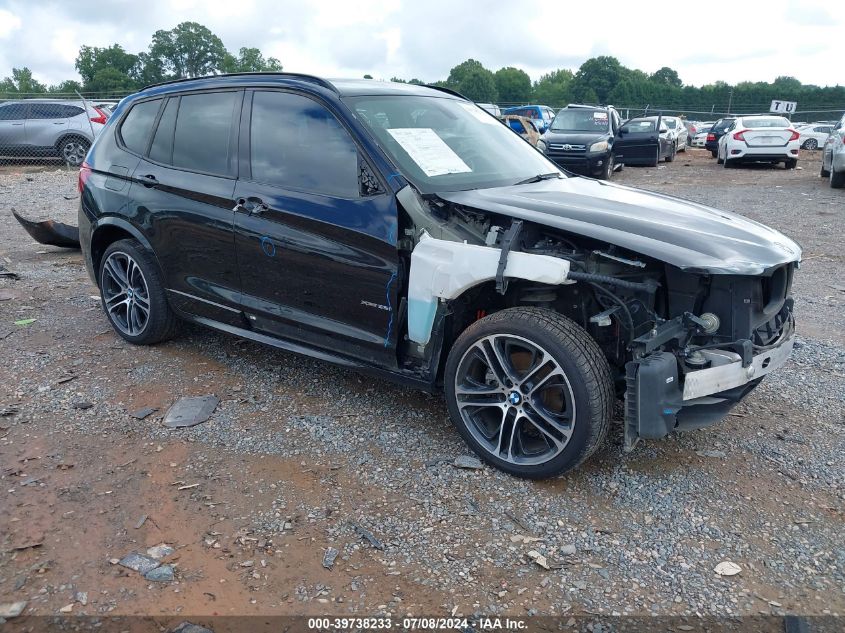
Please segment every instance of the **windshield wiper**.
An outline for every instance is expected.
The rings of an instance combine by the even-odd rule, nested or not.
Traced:
[[[553,173],[540,174],[531,177],[520,181],[514,184],[514,186],[526,184],[536,183],[544,180],[555,179],[560,179],[562,175],[558,172],[551,172]]]

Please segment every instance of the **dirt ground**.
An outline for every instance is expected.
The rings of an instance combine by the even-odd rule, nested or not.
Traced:
[[[499,612],[594,614],[596,601],[659,597],[663,589],[592,581],[597,598],[588,603],[569,592],[564,610],[554,585],[543,584],[548,573],[527,561],[508,569],[494,555],[466,565],[470,573],[446,582],[431,581],[433,564],[376,548],[350,524],[348,517],[371,517],[370,527],[392,525],[400,514],[410,539],[442,524],[467,536],[456,545],[443,540],[441,556],[468,561],[503,537],[449,495],[471,489],[476,501],[487,509],[498,506],[498,494],[516,483],[490,470],[456,471],[462,479],[452,489],[448,481],[439,491],[450,512],[438,522],[428,522],[425,504],[412,502],[410,490],[432,470],[418,454],[393,455],[375,445],[366,450],[374,458],[366,468],[356,461],[356,450],[335,449],[335,440],[322,441],[295,426],[305,416],[327,415],[345,431],[354,424],[356,399],[379,397],[395,411],[397,420],[385,420],[390,436],[387,446],[416,441],[398,419],[409,412],[419,423],[414,432],[435,443],[428,456],[442,450],[462,452],[456,435],[445,422],[445,408],[438,398],[193,327],[181,339],[151,348],[134,348],[113,334],[94,297],[98,292],[85,273],[80,253],[35,244],[4,212],[0,221],[0,263],[20,274],[20,280],[0,280],[0,604],[25,599],[27,614],[189,616],[191,619],[212,615],[359,614],[467,615],[508,599]],[[721,521],[726,535],[734,528],[761,556],[777,556],[778,543],[753,534],[779,529],[778,517],[785,517],[785,530],[838,532],[841,536],[845,506],[835,487],[793,472],[749,449],[732,451],[731,435],[755,443],[790,424],[805,433],[802,444],[779,443],[782,449],[810,461],[813,444],[825,435],[809,427],[810,414],[769,394],[738,410],[717,432],[728,448],[726,460],[696,455],[696,446],[671,439],[625,458],[624,474],[642,479],[671,472],[675,482],[689,470],[729,491],[751,507],[731,519]],[[617,175],[617,182],[683,194],[684,187],[710,192],[718,207],[728,178],[735,196],[754,196],[756,189],[799,186],[822,197],[840,194],[823,212],[844,214],[841,192],[831,192],[819,178],[816,157],[802,160],[802,170],[721,169],[699,149],[659,169],[629,168]],[[602,483],[620,472],[610,463],[618,455],[618,433],[609,442],[613,446],[570,478],[517,485],[541,499],[573,499],[581,529],[593,538],[620,539],[633,521],[649,521],[614,502],[615,487]],[[841,613],[845,611],[845,587],[830,580],[830,567],[817,566],[810,581],[803,576],[789,586],[779,582],[789,571],[765,571],[753,552],[741,556],[746,570],[728,591],[740,597],[739,612]],[[161,428],[161,415],[180,396],[214,393],[222,400],[213,420],[221,418],[227,429],[218,441],[202,440],[203,426],[187,434]],[[152,582],[115,562],[164,542],[175,551],[163,561],[176,566],[173,582]],[[843,234],[813,235],[804,255],[826,255],[820,275],[841,275]],[[243,449],[239,441],[269,430],[290,442],[277,450]],[[268,394],[257,388],[253,372],[266,372],[271,379],[287,366],[305,367]],[[842,332],[825,329],[821,306],[803,331],[834,344],[843,342]],[[339,405],[321,390],[321,381],[332,381],[348,399]],[[343,551],[330,569],[323,565],[326,548],[339,547]],[[147,406],[157,411],[140,421],[129,414]],[[382,485],[377,472],[397,474],[398,482]],[[672,601],[659,613],[681,613],[679,600]],[[841,426],[831,451],[841,457]],[[840,481],[841,464],[831,468],[831,480]],[[588,552],[578,564],[594,564]],[[720,538],[705,546],[717,550]],[[364,425],[361,434],[377,434]]]

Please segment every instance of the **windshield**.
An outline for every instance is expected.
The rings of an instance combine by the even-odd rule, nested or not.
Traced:
[[[751,129],[762,128],[786,128],[790,126],[789,122],[786,118],[780,117],[769,117],[765,118],[755,118],[757,119],[748,118],[742,120],[742,124],[746,127]]]
[[[559,112],[555,118],[551,126],[551,131],[568,132],[579,132],[600,133],[607,132],[609,121],[607,112],[590,110],[570,110],[564,109]]]
[[[369,129],[379,144],[412,183],[424,194],[512,185],[541,174],[560,173],[559,169],[506,125],[473,104],[457,99],[432,96],[379,96],[348,97],[344,99],[360,122]]]

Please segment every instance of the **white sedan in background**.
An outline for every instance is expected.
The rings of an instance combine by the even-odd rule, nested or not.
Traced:
[[[692,141],[692,146],[698,148],[704,148],[705,146],[708,133],[709,133],[710,127],[708,127],[703,131],[697,132]]]
[[[802,149],[815,150],[824,145],[833,129],[833,124],[811,124],[798,129],[800,136],[800,144]]]
[[[800,134],[791,127],[790,121],[783,117],[770,115],[738,116],[719,140],[717,155],[717,162],[728,168],[744,162],[765,162],[774,164],[782,161],[787,169],[793,169],[797,164],[800,145]]]
[[[663,117],[662,122],[667,126],[667,132],[661,134],[675,143],[675,152],[683,152],[686,150],[687,140],[689,133],[681,118],[668,116],[670,117]]]

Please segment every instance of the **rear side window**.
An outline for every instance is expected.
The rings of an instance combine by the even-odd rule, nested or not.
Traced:
[[[66,118],[65,109],[65,105],[57,104],[35,103],[31,105],[29,119],[53,119]]]
[[[67,118],[71,118],[79,115],[84,112],[83,108],[75,106],[69,105],[62,106],[63,110],[63,116]]]
[[[296,94],[277,92],[256,92],[253,97],[250,136],[250,159],[252,179],[259,182],[330,196],[351,198],[359,196],[357,147],[347,131],[327,109],[311,99]]]
[[[151,160],[169,165],[172,161],[174,130],[179,102],[179,98],[170,98],[160,119],[150,148],[149,156]]]
[[[121,125],[120,134],[123,143],[130,151],[140,154],[145,152],[153,124],[162,100],[157,99],[150,101],[143,102],[133,106]]]
[[[229,173],[229,157],[230,137],[234,107],[238,97],[237,92],[224,92],[186,95],[181,97],[175,129],[172,165],[190,170],[212,174],[225,175]]]

